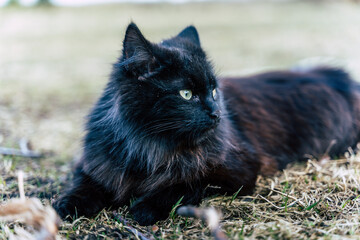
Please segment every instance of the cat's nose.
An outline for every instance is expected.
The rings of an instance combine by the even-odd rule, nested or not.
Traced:
[[[214,111],[209,114],[211,116],[209,117],[217,121],[220,119],[220,113],[222,113],[218,110],[217,110],[215,111]]]

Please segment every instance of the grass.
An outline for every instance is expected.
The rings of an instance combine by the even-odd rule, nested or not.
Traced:
[[[196,3],[180,5],[161,4],[157,5],[108,5],[97,7],[75,8],[56,8],[42,7],[33,9],[7,8],[0,10],[0,146],[16,147],[19,139],[25,137],[32,142],[33,148],[48,153],[45,159],[33,160],[0,156],[0,200],[18,196],[16,181],[16,170],[23,169],[26,174],[25,190],[27,195],[41,198],[47,204],[60,192],[69,176],[71,160],[79,158],[84,118],[101,91],[111,70],[111,64],[120,55],[121,44],[126,26],[131,20],[135,21],[149,39],[155,41],[176,34],[188,24],[193,24],[198,28],[203,46],[214,63],[219,75],[243,74],[277,68],[288,68],[301,62],[305,64],[322,61],[344,64],[352,74],[360,79],[360,36],[358,28],[360,6],[348,3],[313,3],[306,1],[283,3]],[[358,239],[360,235],[359,183],[360,163],[358,156],[352,154],[346,159],[322,162],[311,161],[301,164],[295,164],[271,178],[259,177],[255,194],[246,197],[222,196],[203,200],[202,206],[214,206],[223,212],[222,227],[231,239],[338,239]],[[89,239],[135,238],[111,213],[104,210],[95,218],[87,219],[81,218],[72,222],[64,222],[60,231],[62,238],[79,239],[87,235]],[[200,221],[174,215],[153,227],[142,227],[131,221],[126,208],[118,210],[139,231],[156,239],[210,239],[209,231]],[[0,239],[6,239],[6,233],[0,230]],[[11,228],[15,224],[7,224]]]

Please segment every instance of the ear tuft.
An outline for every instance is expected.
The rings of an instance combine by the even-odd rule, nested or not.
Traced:
[[[127,59],[131,58],[136,56],[139,57],[143,56],[144,57],[153,55],[152,54],[151,47],[151,43],[145,39],[138,27],[134,23],[130,23],[127,28],[124,41],[123,44],[123,56]]]
[[[198,46],[200,46],[200,42],[199,35],[195,27],[191,25],[190,25],[180,32],[177,37],[179,37],[187,39],[193,43],[194,44]]]

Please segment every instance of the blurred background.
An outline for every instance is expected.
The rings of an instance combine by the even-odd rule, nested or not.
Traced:
[[[81,140],[84,120],[92,105],[100,95],[111,70],[111,65],[120,54],[125,30],[130,21],[134,21],[149,40],[156,42],[176,34],[189,24],[194,24],[198,29],[203,47],[213,61],[219,76],[234,75],[242,75],[274,69],[284,69],[296,66],[310,66],[318,64],[328,64],[344,66],[353,76],[360,80],[360,5],[354,1],[319,1],[315,0],[299,1],[254,1],[250,0],[238,1],[194,1],[178,0],[168,1],[144,0],[140,1],[92,0],[0,0],[0,146],[15,147],[20,138],[29,139],[36,150],[53,152],[60,163],[66,162],[81,151]]]

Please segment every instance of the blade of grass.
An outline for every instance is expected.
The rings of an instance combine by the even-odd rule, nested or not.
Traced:
[[[182,196],[176,203],[172,208],[172,209],[170,213],[170,215],[169,213],[171,219],[174,219],[176,214],[176,210],[181,204],[182,199],[183,201],[184,196]]]
[[[232,203],[238,195],[241,190],[243,187],[242,185],[238,190],[238,191],[234,193],[230,202],[229,205],[233,204]]]
[[[320,200],[316,202],[305,208],[305,210],[310,210],[319,204],[322,200],[320,198]]]

